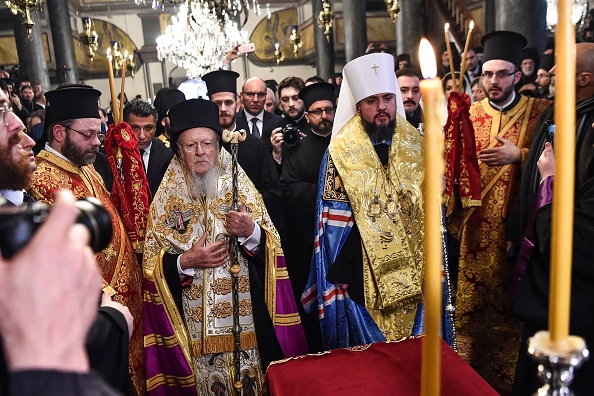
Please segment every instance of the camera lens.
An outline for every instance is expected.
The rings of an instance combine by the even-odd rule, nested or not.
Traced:
[[[38,228],[47,218],[51,207],[41,202],[35,202],[27,205],[15,206],[4,204],[0,200],[0,250],[4,258],[9,259],[26,245]],[[93,197],[88,197],[79,200],[75,203],[79,212],[76,222],[84,225],[90,232],[90,246],[96,254],[104,249],[111,241],[113,229],[109,212],[104,208],[100,201]]]
[[[296,145],[299,140],[299,131],[298,127],[290,123],[284,127],[282,131],[283,133],[283,139],[284,143],[288,146],[292,146]]]
[[[89,229],[91,236],[90,245],[94,252],[98,252],[105,248],[109,243],[112,237],[112,231],[113,233],[111,218],[108,212],[98,199],[90,197],[77,200],[76,205],[79,210],[79,214],[77,218],[77,223],[83,224]]]

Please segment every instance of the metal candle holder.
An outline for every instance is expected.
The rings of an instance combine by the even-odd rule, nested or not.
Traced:
[[[528,354],[539,364],[538,369],[538,377],[545,384],[532,396],[574,396],[573,391],[569,387],[574,377],[574,371],[582,365],[584,361],[589,358],[589,352],[586,343],[581,337],[569,336],[566,342],[567,346],[562,350],[554,345],[550,338],[549,332],[545,331],[540,331],[528,340]]]

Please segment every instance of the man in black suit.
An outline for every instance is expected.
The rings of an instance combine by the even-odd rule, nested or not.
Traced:
[[[245,129],[248,133],[245,140],[239,143],[238,162],[262,196],[270,216],[277,230],[282,231],[283,221],[281,199],[281,187],[280,180],[266,146],[262,140],[249,133],[249,129],[239,126],[239,114],[244,112],[239,110],[239,101],[236,92],[236,81],[239,74],[233,71],[219,70],[207,74],[201,77],[207,86],[209,98],[219,107],[219,122],[222,129],[233,130]],[[222,146],[230,152],[230,144],[222,141]]]
[[[173,151],[166,147],[162,141],[155,137],[156,127],[158,116],[157,110],[149,103],[140,99],[135,99],[127,104],[124,108],[123,116],[124,121],[128,123],[138,139],[138,147],[140,151],[152,196],[154,196],[174,154]]]
[[[236,121],[237,125],[237,129],[243,129],[261,139],[264,130],[282,120],[282,118],[264,110],[264,106],[266,101],[267,89],[265,82],[261,79],[257,77],[251,77],[244,82],[240,96],[240,98],[243,108],[237,115]]]

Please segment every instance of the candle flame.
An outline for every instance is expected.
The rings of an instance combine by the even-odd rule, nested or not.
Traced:
[[[128,58],[128,50],[126,49],[124,54],[124,58]]]
[[[111,63],[111,48],[108,48],[106,51],[106,56],[109,60]]]
[[[434,50],[431,45],[427,39],[423,38],[420,43],[419,50],[419,57],[422,73],[424,78],[428,79],[436,77],[437,73],[436,63]]]
[[[280,46],[279,43],[275,43],[274,45],[277,50],[278,50]]]
[[[444,26],[444,30],[446,33],[449,29],[449,23],[446,23]]]
[[[474,22],[472,19],[469,24],[469,30],[472,31],[474,27]]]

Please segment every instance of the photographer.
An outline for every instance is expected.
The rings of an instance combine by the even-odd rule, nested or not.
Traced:
[[[297,144],[298,139],[306,136],[310,130],[309,125],[304,116],[304,109],[303,100],[299,98],[299,93],[305,86],[304,81],[298,77],[287,77],[281,81],[278,87],[280,102],[284,118],[270,128],[264,130],[263,137],[269,148],[276,163],[277,170],[280,176],[282,169],[283,151],[287,151],[291,147]]]
[[[0,318],[0,331],[3,341],[9,374],[10,388],[9,394],[22,396],[35,395],[117,395],[99,377],[90,372],[89,360],[85,350],[85,341],[96,314],[97,295],[88,292],[99,288],[99,275],[94,263],[94,255],[88,246],[89,235],[84,226],[73,224],[77,214],[72,193],[59,191],[55,194],[56,202],[46,222],[35,235],[25,249],[10,260],[0,259]]]

